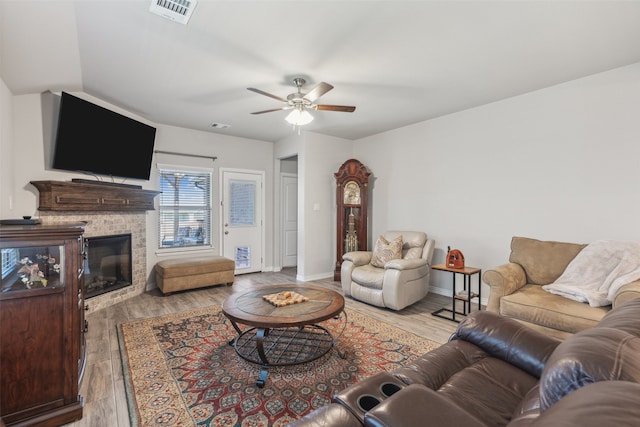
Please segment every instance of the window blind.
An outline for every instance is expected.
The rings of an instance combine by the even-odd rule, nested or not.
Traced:
[[[211,186],[212,176],[211,172],[173,169],[166,169],[160,168],[160,172],[159,223],[159,248],[168,248],[202,246],[209,246],[211,241],[212,203]]]

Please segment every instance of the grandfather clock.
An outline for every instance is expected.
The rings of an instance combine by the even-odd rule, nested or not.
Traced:
[[[339,170],[335,173],[336,181],[337,221],[337,247],[336,264],[334,274],[334,281],[341,281],[341,266],[344,253],[358,250],[367,251],[367,221],[368,199],[368,184],[370,173],[362,163],[355,159],[350,159],[343,163]]]

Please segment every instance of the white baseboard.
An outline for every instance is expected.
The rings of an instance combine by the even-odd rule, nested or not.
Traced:
[[[297,280],[305,282],[309,281],[326,279],[329,278],[333,278],[333,272],[328,272],[330,273],[324,273],[313,275],[304,275],[306,276],[297,275],[296,278]]]

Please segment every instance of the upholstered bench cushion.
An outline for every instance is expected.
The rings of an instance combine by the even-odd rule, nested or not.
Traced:
[[[156,271],[165,278],[177,277],[226,271],[235,269],[235,264],[233,260],[220,256],[205,256],[203,257],[187,258],[169,259],[161,261],[156,264]]]
[[[234,280],[235,263],[233,260],[220,256],[213,255],[198,257],[169,259],[158,262],[155,267],[156,279],[159,288],[165,294],[180,290],[192,289],[207,286],[218,284],[232,284]]]

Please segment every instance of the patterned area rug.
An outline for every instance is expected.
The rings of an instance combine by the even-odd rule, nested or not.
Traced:
[[[238,335],[218,305],[169,315],[123,323],[118,328],[126,389],[132,426],[283,426],[328,403],[332,395],[359,380],[384,370],[391,371],[440,345],[348,309],[346,315],[322,323],[337,338],[335,348],[316,360],[299,365],[271,367],[263,389],[256,385],[262,366],[241,359],[229,342]],[[346,353],[346,358],[341,358],[337,351]]]

